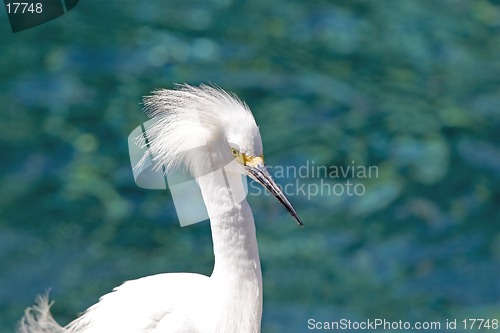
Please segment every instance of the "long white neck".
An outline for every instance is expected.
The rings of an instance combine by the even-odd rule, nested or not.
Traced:
[[[241,175],[235,173],[218,171],[198,179],[210,219],[215,257],[215,267],[210,279],[211,285],[214,289],[214,295],[217,299],[213,306],[220,306],[219,319],[215,325],[218,332],[230,332],[253,333],[260,332],[260,325],[262,313],[262,277],[253,216],[244,195]]]

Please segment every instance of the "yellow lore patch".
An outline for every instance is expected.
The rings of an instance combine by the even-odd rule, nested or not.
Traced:
[[[237,149],[233,148],[231,148],[231,153],[241,165],[246,166],[256,167],[259,163],[263,163],[264,165],[263,155],[257,156],[258,157],[251,156],[247,156],[244,154],[240,153]]]
[[[264,164],[263,155],[257,156],[258,157],[250,156],[246,156],[245,154],[241,154],[243,155],[244,165],[255,167],[259,164],[261,163]]]

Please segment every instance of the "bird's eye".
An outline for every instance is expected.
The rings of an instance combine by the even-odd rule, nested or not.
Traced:
[[[232,148],[231,147],[231,152],[233,156],[237,157],[238,155],[238,151],[236,149]]]

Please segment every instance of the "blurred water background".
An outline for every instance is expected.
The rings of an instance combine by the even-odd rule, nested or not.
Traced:
[[[248,195],[256,220],[264,282],[263,332],[306,332],[308,318],[320,321],[376,319],[421,321],[500,317],[500,0],[313,1],[285,0],[196,0],[100,1],[82,0],[72,11],[49,23],[13,35],[5,12],[0,10],[0,299],[0,332],[10,332],[37,294],[51,288],[54,317],[63,325],[123,281],[163,272],[187,271],[209,275],[214,264],[208,221],[181,229],[169,191],[143,190],[134,184],[126,140],[130,132],[147,119],[141,112],[141,98],[156,88],[173,88],[175,83],[214,83],[236,94],[250,106],[261,129],[267,165],[300,167],[309,163],[325,166],[377,166],[378,178],[302,178],[301,185],[363,183],[365,195],[305,195],[298,190],[289,197],[305,223],[301,230],[277,201],[267,195]],[[276,178],[283,186],[296,179]]]

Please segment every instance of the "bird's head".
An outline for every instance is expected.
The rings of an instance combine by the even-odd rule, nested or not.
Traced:
[[[222,168],[227,172],[234,172],[247,175],[258,182],[274,195],[300,225],[302,223],[297,213],[270,174],[264,162],[262,143],[260,133],[250,109],[234,95],[228,93],[219,88],[203,85],[198,88],[187,85],[179,85],[176,90],[159,90],[144,99],[146,114],[156,120],[154,124],[147,132],[149,152],[157,170],[164,169],[166,173],[182,166],[186,168],[196,177],[201,176]],[[142,144],[147,145],[144,140]]]

